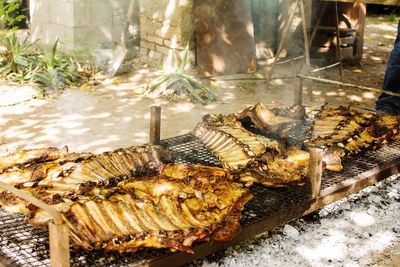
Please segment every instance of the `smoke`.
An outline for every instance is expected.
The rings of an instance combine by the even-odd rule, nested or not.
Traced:
[[[284,45],[284,51],[286,51],[279,56],[284,57],[295,57],[304,54],[304,42],[302,32],[302,24],[300,11],[299,7],[296,8],[296,0],[252,0],[252,12],[254,27],[254,31],[257,54],[257,59],[268,59],[274,56],[277,51],[283,33],[289,22],[289,18],[294,11],[296,9],[294,19],[290,26]],[[311,1],[306,1],[306,22],[309,26],[311,15]]]

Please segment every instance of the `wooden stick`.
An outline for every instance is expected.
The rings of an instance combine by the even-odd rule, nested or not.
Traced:
[[[324,70],[335,67],[336,66],[340,65],[340,62],[336,62],[336,63],[323,67],[315,69],[314,69],[310,72],[314,73]]]
[[[272,64],[270,72],[269,72],[267,77],[266,86],[268,87],[272,79],[273,73],[278,59],[281,52],[282,52],[284,44],[286,40],[289,30],[294,18],[297,8],[299,4],[300,0],[296,0],[296,5],[294,9],[282,34],[282,37],[280,41],[276,55]]]
[[[369,87],[351,84],[352,83],[346,83],[332,80],[321,78],[320,78],[298,74],[297,77],[315,81],[323,83],[338,85],[347,87],[356,88],[358,89],[370,91],[378,93],[384,93],[388,95],[399,97],[400,97],[400,93],[396,93],[391,91],[385,90]]]
[[[31,203],[39,208],[43,209],[45,211],[51,216],[53,220],[56,225],[60,225],[63,224],[63,220],[59,212],[54,208],[31,195],[24,192],[12,186],[0,181],[0,188],[4,189],[12,193],[18,197],[23,199],[30,203]]]
[[[307,26],[306,21],[304,4],[304,0],[300,0],[300,10],[302,21],[303,34],[304,42],[304,48],[306,64],[309,68],[311,65],[309,48],[309,42]]]
[[[306,56],[302,55],[300,56],[288,59],[283,61],[279,61],[277,64],[277,65],[281,65],[286,63],[290,63],[294,61],[299,60],[305,57]]]
[[[157,145],[160,143],[160,139],[161,121],[161,107],[159,106],[152,106],[151,108],[150,127],[150,144]]]
[[[49,224],[50,254],[51,264],[52,267],[70,267],[70,259],[69,236],[69,229],[66,224],[62,224],[58,225],[51,222]]]
[[[316,34],[318,30],[323,16],[326,10],[327,4],[328,3],[323,3],[323,5],[321,9],[321,11],[318,17],[312,33],[309,42],[309,47],[310,49],[315,38]]]
[[[302,99],[303,87],[304,83],[304,79],[302,78],[298,78],[298,85],[299,86],[295,87],[294,98],[294,105],[297,105],[302,106],[303,102]]]
[[[321,189],[322,167],[322,163],[323,151],[320,149],[311,149],[310,152],[309,166],[309,170],[308,174],[310,186],[311,195],[312,199],[318,199],[320,196]]]
[[[30,203],[42,209],[49,214],[53,221],[49,223],[50,254],[51,264],[52,267],[66,267],[70,266],[69,233],[68,226],[64,223],[60,213],[54,208],[31,195],[24,192],[12,186],[0,181],[0,188],[8,191],[12,193],[18,197],[25,200]]]
[[[339,67],[339,72],[341,81],[343,81],[343,68],[341,52],[341,46],[340,37],[339,24],[338,5],[337,1],[336,3],[335,1],[335,8],[336,32],[337,45],[336,46],[337,59],[338,59],[340,64]]]

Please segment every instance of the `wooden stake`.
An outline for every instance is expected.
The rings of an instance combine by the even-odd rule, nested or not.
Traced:
[[[67,224],[60,224],[58,225],[51,222],[49,224],[49,229],[50,251],[51,267],[70,267],[70,258],[69,237],[69,230]]]
[[[151,108],[150,127],[150,144],[157,145],[160,143],[160,139],[161,121],[161,107],[159,106],[152,106]]]
[[[305,56],[306,64],[309,68],[311,65],[309,48],[309,42],[307,26],[306,21],[304,4],[304,0],[300,0],[300,11],[302,20],[303,36],[304,40],[304,44]]]
[[[298,85],[299,86],[295,87],[294,98],[294,105],[297,105],[302,106],[303,102],[302,100],[303,96],[302,97],[303,91],[304,79],[302,78],[298,78]]]
[[[320,149],[311,149],[310,152],[309,166],[309,170],[308,174],[310,186],[311,195],[312,199],[318,199],[320,195],[321,187],[322,169],[322,165],[323,151]]]
[[[343,68],[341,52],[340,32],[339,27],[339,21],[338,8],[338,4],[339,3],[335,2],[335,8],[336,30],[336,37],[337,43],[336,48],[337,58],[340,64],[339,65],[339,72],[341,81],[343,81]]]

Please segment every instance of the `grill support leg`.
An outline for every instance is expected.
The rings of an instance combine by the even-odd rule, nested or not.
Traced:
[[[63,224],[55,224],[54,222],[50,222],[49,225],[50,252],[51,267],[70,267],[70,258],[69,237],[69,231],[68,227],[65,223]]]
[[[312,199],[317,199],[320,197],[322,172],[322,165],[323,151],[320,149],[311,149],[310,152],[309,167],[309,171],[308,175],[310,187],[310,191]]]
[[[151,106],[150,123],[150,144],[156,145],[160,144],[160,140],[161,122],[161,107],[159,106]]]

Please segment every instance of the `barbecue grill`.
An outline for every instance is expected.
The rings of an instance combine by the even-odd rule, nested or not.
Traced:
[[[254,185],[250,189],[254,197],[246,206],[242,214],[242,230],[233,241],[225,243],[200,243],[194,246],[193,250],[196,254],[176,253],[165,250],[147,250],[131,254],[123,254],[98,251],[76,251],[71,248],[71,266],[133,266],[146,264],[152,266],[167,266],[180,265],[203,257],[283,224],[319,209],[320,208],[389,176],[398,172],[400,167],[400,141],[390,146],[385,145],[378,150],[369,152],[347,159],[343,161],[344,170],[340,173],[325,171],[322,177],[321,189],[319,198],[313,199],[310,194],[311,186],[283,188],[267,188],[261,185]],[[23,215],[10,215],[0,208],[0,264],[22,266],[50,266],[49,239],[48,230],[43,228],[35,228],[23,222]],[[166,146],[172,150],[177,162],[182,163],[197,163],[218,166],[218,162],[202,144],[198,139],[190,134],[159,141]]]

